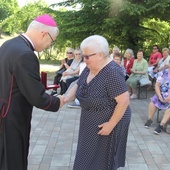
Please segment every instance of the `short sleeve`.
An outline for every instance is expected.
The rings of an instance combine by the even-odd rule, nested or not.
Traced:
[[[162,57],[161,53],[159,51],[157,59],[161,59]]]
[[[111,97],[109,98],[114,98],[118,96],[127,91],[127,86],[125,82],[125,78],[121,67],[117,65],[112,64],[110,67],[109,67],[107,76],[106,81],[106,88],[108,95],[109,96]]]
[[[86,67],[85,67],[79,77],[78,82],[77,80],[77,85],[79,85],[81,83],[79,82],[86,81],[86,77],[89,72],[89,69]]]

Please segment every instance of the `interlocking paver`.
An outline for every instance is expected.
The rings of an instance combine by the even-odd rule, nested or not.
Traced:
[[[57,112],[48,112],[35,108],[34,108],[33,112],[30,145],[30,149],[28,163],[29,163],[28,170],[72,170],[73,165],[76,151],[79,127],[80,109],[70,109],[66,105]],[[130,126],[127,145],[126,164],[125,168],[118,168],[121,170],[170,170],[170,135],[163,132],[159,135],[152,134],[157,125],[156,118],[156,113],[153,118],[154,124],[148,129],[144,128],[144,124],[147,119],[148,106],[149,102],[149,98],[153,95],[153,91],[149,91],[148,98],[140,100],[131,100],[130,104],[132,112],[132,118]],[[162,117],[162,113],[160,113],[160,118]]]

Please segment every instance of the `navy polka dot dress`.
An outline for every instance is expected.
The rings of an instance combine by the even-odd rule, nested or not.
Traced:
[[[116,104],[115,97],[127,91],[127,87],[125,83],[125,79],[121,67],[112,61],[108,64],[88,83],[86,81],[89,73],[89,69],[85,68],[80,77],[78,83],[78,88],[76,96],[80,102],[82,109],[80,120],[79,136],[77,149],[76,156],[73,168],[75,170],[115,170],[120,167],[123,167],[125,164],[126,144],[131,114],[130,108],[128,107],[123,117],[117,125],[113,130],[110,135],[106,136],[97,135],[99,130],[98,125],[108,121],[111,117],[114,111]]]

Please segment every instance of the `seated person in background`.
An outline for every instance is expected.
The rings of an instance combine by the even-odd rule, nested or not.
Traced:
[[[154,77],[157,78],[158,76],[158,74],[157,73],[163,70],[168,68],[169,66],[170,57],[169,53],[169,49],[167,48],[163,48],[162,51],[163,58],[159,60],[157,67],[154,69],[154,75],[155,73]]]
[[[157,66],[159,61],[162,57],[161,52],[160,54],[158,45],[154,45],[152,49],[152,53],[150,55],[148,65],[148,73],[151,78],[154,78],[154,71],[153,73],[154,70]]]
[[[113,61],[115,61],[122,69],[124,76],[126,76],[126,71],[124,67],[124,66],[121,65],[121,64],[123,57],[121,53],[115,53],[113,57]]]
[[[75,57],[72,63],[68,69],[64,72],[63,73],[60,81],[61,93],[62,94],[64,94],[69,86],[72,82],[78,79],[79,75],[79,66],[82,61],[82,56],[81,51],[80,49],[76,49],[75,51],[74,49],[74,53]]]
[[[170,108],[168,108],[165,112],[162,120],[155,130],[154,129],[154,133],[159,135],[164,128],[167,123],[170,119]]]
[[[133,67],[134,58],[134,54],[132,49],[128,49],[125,51],[124,58],[124,67],[126,70],[126,76],[125,80],[127,80],[129,77],[131,73],[132,65]]]
[[[66,53],[66,55],[67,57],[61,61],[60,69],[56,72],[56,77],[55,75],[53,84],[59,84],[60,80],[62,76],[62,74],[65,70],[69,68],[74,58],[74,53],[73,55],[74,50],[71,48],[67,48]],[[53,89],[51,93],[51,95],[53,95],[57,94],[57,89]]]
[[[164,70],[160,72],[159,72],[155,87],[155,90],[156,94],[152,97],[149,105],[148,114],[148,119],[144,126],[147,128],[149,128],[152,124],[153,123],[152,118],[157,109],[165,109],[170,108],[170,103],[169,105],[170,99],[170,67],[169,68]],[[170,66],[170,64],[168,65]]]
[[[143,58],[144,56],[144,51],[142,50],[138,50],[137,55],[137,59],[134,60],[133,66],[131,70],[131,74],[127,80],[126,81],[127,86],[128,84],[128,90],[130,95],[132,91],[132,96],[131,94],[130,99],[134,99],[137,98],[137,85],[138,83],[140,78],[143,77],[147,77],[148,79],[148,65],[147,61]]]
[[[111,52],[110,57],[113,61],[114,54],[116,53],[120,53],[121,52],[119,48],[116,46],[114,46],[112,50],[112,54]]]
[[[76,98],[73,103],[68,104],[68,107],[73,108],[80,108],[80,104],[78,99]],[[79,69],[80,67],[79,73],[79,77],[80,75],[86,66],[86,64],[83,60],[80,64]],[[70,89],[77,83],[78,79],[77,80],[71,83],[65,94],[67,94]]]

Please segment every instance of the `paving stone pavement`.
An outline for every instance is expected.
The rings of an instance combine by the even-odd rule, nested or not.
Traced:
[[[35,108],[33,109],[32,126],[30,144],[30,149],[28,163],[28,170],[72,170],[76,149],[77,143],[79,124],[80,113],[81,109],[70,109],[66,105],[57,112],[53,112],[45,111]],[[146,122],[147,118],[148,105],[150,96],[152,96],[154,92],[150,90],[147,99],[136,100],[138,99],[131,100],[130,105],[132,112],[132,118],[130,126],[127,145],[126,164],[125,168],[119,168],[119,170],[170,170],[170,135],[164,132],[159,135],[153,134],[153,131],[157,125],[156,118],[156,113],[154,116],[154,123],[150,129],[144,128],[144,123]],[[162,112],[160,119],[163,114]]]

